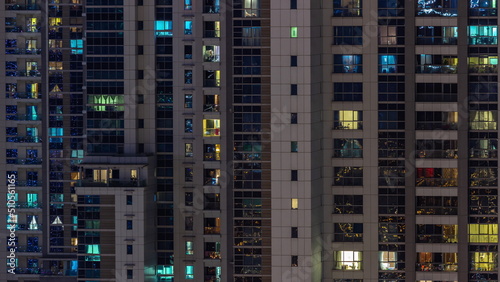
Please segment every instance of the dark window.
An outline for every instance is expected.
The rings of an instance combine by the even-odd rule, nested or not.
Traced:
[[[129,269],[127,269],[127,279],[133,279],[133,270]]]
[[[334,0],[333,3],[334,11],[333,16],[336,17],[358,17],[362,16],[362,0]]]
[[[133,201],[133,196],[131,195],[127,195],[126,198],[126,204],[128,205],[132,205]]]
[[[138,21],[137,24],[137,29],[139,30],[143,30],[144,28],[144,22],[142,21]]]
[[[363,224],[361,223],[335,223],[334,226],[334,241],[337,242],[363,242]]]
[[[127,220],[126,225],[127,223],[127,230],[132,230],[133,228],[133,224],[132,220]]]
[[[291,170],[291,181],[298,181],[298,170]]]
[[[144,128],[144,119],[139,119],[137,120],[138,122],[138,128]]]
[[[333,44],[336,45],[361,45],[363,44],[362,35],[362,26],[335,26],[334,29],[334,40]]]
[[[334,167],[334,181],[333,185],[336,186],[362,186],[363,184],[363,168],[361,167]]]
[[[193,206],[193,192],[185,192],[185,205],[188,206]]]
[[[298,238],[298,227],[291,227],[291,238]]]
[[[295,256],[291,256],[291,266],[294,267],[298,267],[298,256],[294,255]]]
[[[143,55],[144,53],[144,46],[142,45],[138,45],[138,49],[137,51],[138,55]]]
[[[139,79],[144,79],[144,70],[138,70],[137,77]]]
[[[291,90],[290,94],[293,95],[298,95],[298,85],[296,84],[291,84]]]
[[[362,83],[334,83],[333,91],[334,90],[333,96],[333,100],[336,101],[362,101],[363,85]]]
[[[133,254],[133,245],[127,245],[127,254]]]
[[[297,9],[297,0],[290,0],[290,9]]]
[[[184,48],[184,59],[192,59],[192,52],[193,54],[192,49],[192,45],[185,45]]]
[[[334,198],[334,204],[333,213],[338,214],[363,214],[363,196],[361,195],[335,195]]]
[[[296,113],[291,113],[291,124],[297,124],[298,122],[298,114]]]
[[[291,56],[290,59],[290,64],[293,68],[294,67],[298,65],[298,56]]]

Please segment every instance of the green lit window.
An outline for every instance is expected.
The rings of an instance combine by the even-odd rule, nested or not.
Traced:
[[[100,245],[95,244],[93,245],[87,245],[86,248],[86,253],[91,254],[100,254]]]
[[[185,279],[194,279],[194,266],[190,265],[186,265],[188,266],[185,266]]]
[[[194,253],[193,246],[193,242],[191,241],[186,241],[185,245],[186,255],[193,255]]]
[[[173,275],[174,273],[174,267],[172,266],[158,265],[157,268],[157,274],[160,275]]]
[[[49,128],[49,136],[63,136],[64,134],[64,129],[62,128]]]
[[[298,27],[291,27],[290,31],[290,35],[293,39],[294,38],[298,37]]]

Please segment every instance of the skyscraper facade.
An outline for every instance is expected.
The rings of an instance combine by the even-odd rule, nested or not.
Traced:
[[[0,8],[0,36],[6,44],[0,46],[0,89],[6,89],[0,98],[0,182],[5,183],[6,204],[1,219],[0,255],[7,261],[0,269],[0,281],[120,281],[155,281],[256,282],[279,281],[389,282],[498,281],[498,0],[451,0],[419,1],[387,0],[280,1],[262,0],[47,0],[7,0]]]

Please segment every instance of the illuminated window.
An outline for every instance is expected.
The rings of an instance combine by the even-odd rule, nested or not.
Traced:
[[[186,265],[188,266],[185,266],[185,279],[194,279],[194,266],[190,265]]]
[[[191,35],[192,33],[192,29],[193,21],[189,20],[190,21],[185,21],[184,24],[184,34],[187,35]]]
[[[209,137],[220,136],[220,119],[204,119],[203,122],[203,136],[205,137]]]
[[[498,62],[498,56],[495,56],[484,55],[480,56],[474,57],[469,57],[468,60],[469,69],[469,73],[497,73],[498,69],[497,70]]]
[[[62,25],[62,18],[56,18],[53,17],[49,18],[49,25],[52,26],[58,26]]]
[[[194,254],[193,247],[193,242],[191,241],[186,241],[185,244],[185,251],[186,255],[192,255]]]
[[[362,16],[362,0],[335,0],[333,1],[334,11],[333,16],[336,17],[357,17]]]
[[[469,126],[471,130],[497,130],[498,112],[496,111],[470,111],[469,120]]]
[[[381,251],[380,253],[379,251],[379,269],[382,270],[399,270],[398,265],[398,252]],[[404,261],[404,256],[402,252],[401,254],[403,257],[403,259],[399,258],[399,260]],[[403,269],[400,270],[404,270],[404,267]]]
[[[204,62],[219,62],[220,60],[220,46],[212,45],[210,46],[203,46],[203,56]]]
[[[458,13],[458,1],[438,0],[429,1],[421,0],[417,0],[417,16],[432,16],[437,17],[435,16],[450,17],[456,17]]]
[[[169,37],[173,36],[172,30],[173,28],[172,21],[156,21],[155,24],[156,37]]]
[[[61,62],[55,62],[51,61],[50,63],[49,61],[49,70],[62,70],[63,68],[63,63]]]
[[[498,34],[498,27],[496,26],[469,26],[468,31],[469,45],[496,45],[498,42],[497,38]]]
[[[290,30],[290,34],[291,38],[295,38],[298,37],[298,27],[291,27]]]
[[[185,143],[185,157],[193,157],[193,143]]]
[[[299,205],[299,199],[295,198],[292,198],[291,201],[291,209],[298,209]]]
[[[334,152],[333,156],[336,158],[362,158],[363,156],[363,139],[334,139]]]
[[[498,243],[498,224],[469,224],[468,226],[469,242],[472,243]]]
[[[83,54],[83,40],[81,39],[72,39],[71,41],[70,39],[71,52],[73,54]]]
[[[100,254],[100,245],[86,245],[86,250],[85,252],[89,254]]]
[[[458,183],[458,168],[417,168],[416,186],[427,187],[457,187]]]
[[[192,0],[184,0],[184,10],[192,10]]]
[[[469,0],[470,3],[469,8],[469,16],[497,16],[497,0]]]
[[[334,268],[338,270],[361,270],[362,268],[362,252],[356,251],[335,251],[334,254],[335,261],[335,265]]]
[[[334,55],[334,61],[333,72],[336,73],[362,73],[363,71],[363,66],[362,55]]]
[[[245,17],[259,17],[260,15],[260,0],[243,0],[244,16]]]
[[[37,23],[38,25],[38,19],[36,18],[28,18],[26,22],[27,22],[26,31],[29,32],[38,32],[38,28]]]
[[[363,129],[362,123],[363,121],[363,112],[361,111],[334,111],[334,129],[355,130],[359,129]]]

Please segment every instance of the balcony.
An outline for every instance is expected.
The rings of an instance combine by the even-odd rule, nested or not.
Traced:
[[[40,274],[40,268],[36,267],[31,267],[33,268],[16,268],[15,270],[15,274]]]
[[[37,4],[19,4],[15,2],[17,1],[8,0],[4,3],[6,4],[5,7],[6,10],[27,10],[36,11],[41,9],[39,5]]]
[[[16,203],[15,207],[19,209],[41,209],[43,205],[39,202],[16,202]]]
[[[434,74],[438,73],[443,74],[456,74],[457,72],[457,66],[455,65],[422,65],[416,67],[416,73],[429,74]]]
[[[5,32],[10,33],[40,33],[41,29],[41,26],[6,26],[5,31]]]
[[[42,231],[42,224],[7,224],[7,229],[10,229],[10,225],[14,225],[14,229],[20,231]]]
[[[38,180],[20,180],[16,182],[16,187],[41,187],[42,185],[42,181]]]
[[[220,12],[220,5],[204,5],[203,9],[203,13],[214,13],[216,14]]]
[[[95,181],[91,179],[83,179],[85,180],[80,180],[76,182],[76,186],[79,187],[142,187],[147,186],[146,180],[109,180],[105,182],[101,181]]]
[[[16,253],[22,252],[23,253],[28,252],[41,253],[42,251],[42,247],[40,246],[33,246],[19,245],[15,247]],[[10,251],[10,247],[7,247],[7,251],[9,252]]]
[[[41,72],[38,70],[28,70],[30,71],[22,70],[6,70],[6,76],[13,77],[41,77]]]
[[[9,114],[6,116],[6,120],[10,121],[14,120],[15,121],[41,121],[41,115],[33,114]]]
[[[42,163],[42,159],[40,158],[18,158],[16,159],[8,159],[7,162],[8,164],[27,165],[41,165]]]
[[[417,263],[416,270],[419,271],[437,271],[454,272],[458,271],[458,265],[456,264],[435,263],[434,263]]]
[[[42,98],[42,94],[37,92],[13,92],[9,93],[6,93],[6,98],[17,99],[40,99]]]
[[[42,139],[40,137],[32,136],[17,136],[15,137],[8,137],[6,138],[6,142],[27,143],[42,143]]]
[[[20,48],[17,48],[13,49],[6,49],[6,53],[4,54],[11,55],[9,54],[24,55],[41,55],[42,51],[42,49],[28,49]]]
[[[40,275],[47,276],[77,276],[77,272],[76,270],[66,269],[60,269],[55,268],[51,269],[41,269],[40,274]]]
[[[204,229],[204,234],[220,234],[221,230],[220,231],[220,226],[210,227],[205,226]]]
[[[204,38],[220,38],[221,36],[221,31],[219,30],[205,30],[204,33]]]
[[[417,158],[433,158],[452,159],[457,159],[458,157],[458,150],[456,149],[448,149],[446,150],[421,150],[417,152],[416,157]]]
[[[220,153],[215,153],[216,152],[212,153],[204,153],[204,161],[220,161]]]
[[[204,254],[204,259],[221,259],[221,255],[220,252],[216,251],[205,251]]]
[[[203,110],[205,112],[219,112],[219,104],[205,104]],[[220,82],[219,83],[220,85]]]

